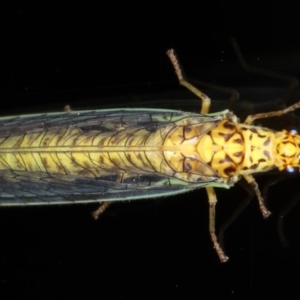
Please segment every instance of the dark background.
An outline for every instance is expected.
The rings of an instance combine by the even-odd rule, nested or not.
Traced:
[[[284,98],[289,83],[283,80],[247,73],[241,68],[228,40],[232,37],[236,38],[248,62],[265,70],[279,72],[300,78],[299,13],[285,2],[259,3],[247,1],[232,5],[225,1],[197,2],[196,6],[187,3],[151,4],[143,3],[135,5],[126,3],[70,4],[40,3],[32,1],[24,1],[1,10],[4,22],[1,31],[0,82],[1,115],[62,111],[67,103],[75,110],[112,106],[126,107],[149,106],[200,111],[200,101],[186,101],[188,97],[197,99],[180,87],[165,52],[170,48],[175,48],[189,77],[234,88],[240,92],[240,100],[232,109],[247,114],[261,109],[258,104],[269,103],[271,109],[276,109],[277,98],[282,98],[287,105],[297,101],[297,92],[289,98]],[[254,299],[267,296],[299,296],[300,239],[299,232],[299,191],[300,177],[286,180],[272,186],[268,194],[268,205],[273,214],[267,221],[262,218],[255,198],[227,231],[224,243],[230,261],[222,265],[212,248],[208,232],[208,209],[206,193],[202,190],[171,198],[115,204],[96,223],[89,213],[97,206],[87,205],[22,208],[0,208],[0,298],[6,299],[5,294],[19,295],[23,298],[64,296],[72,298],[82,291],[86,298],[112,299],[155,298],[185,299],[222,296],[232,299]],[[230,191],[218,189],[217,222],[218,228],[231,214],[246,196],[246,192],[237,184]],[[290,209],[283,226],[289,245],[285,248],[278,235],[277,223],[285,208]],[[223,101],[222,107],[216,105],[217,110],[225,107],[229,95],[208,89],[203,89],[216,101]],[[257,178],[261,188],[274,175],[265,174]],[[297,122],[297,118],[289,116],[282,123]],[[272,120],[270,126],[279,124],[279,120]]]

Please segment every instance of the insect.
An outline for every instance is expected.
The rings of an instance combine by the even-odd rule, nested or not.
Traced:
[[[209,207],[209,230],[213,245],[221,261],[225,263],[228,259],[218,241],[215,232],[215,208],[217,201],[214,187],[230,188],[243,176],[252,187],[258,199],[260,209],[264,217],[268,217],[270,213],[267,209],[253,174],[277,168],[281,170],[290,167],[299,167],[300,151],[300,136],[286,131],[277,132],[270,129],[252,125],[254,120],[283,115],[300,107],[299,102],[283,110],[248,116],[244,123],[240,123],[237,117],[228,110],[209,114],[210,98],[189,83],[183,76],[179,62],[173,50],[169,50],[167,54],[171,60],[180,83],[202,100],[201,114],[165,109],[111,109],[14,116],[0,118],[0,206],[39,205],[98,202],[103,204],[94,214],[95,218],[102,213],[109,202],[164,197],[188,192],[205,186],[208,195]]]

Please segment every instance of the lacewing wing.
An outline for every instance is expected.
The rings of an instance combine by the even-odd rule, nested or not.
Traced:
[[[69,174],[68,170],[58,173],[49,171],[51,167],[42,164],[60,164],[56,152],[61,152],[72,160],[73,153],[77,151],[84,151],[82,147],[78,150],[65,151],[63,147],[53,152],[52,148],[57,147],[62,139],[68,140],[74,131],[87,132],[118,132],[120,128],[146,129],[148,132],[181,119],[200,115],[173,110],[153,109],[109,109],[105,110],[84,111],[56,113],[28,115],[0,118],[0,206],[53,204],[68,203],[116,201],[159,197],[182,193],[209,184],[209,182],[200,182],[196,184],[181,181],[170,176],[163,176],[154,171],[148,172],[134,170],[130,175],[123,179],[122,176],[123,170],[116,166],[115,171],[100,171],[94,176],[79,175]],[[28,156],[38,164],[33,169],[26,160]],[[30,147],[24,147],[25,140],[30,136]],[[49,156],[47,163],[44,156]],[[30,153],[33,148],[35,153]]]

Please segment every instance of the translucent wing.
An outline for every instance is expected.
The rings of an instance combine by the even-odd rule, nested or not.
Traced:
[[[120,171],[105,173],[100,176],[90,177],[67,175],[51,174],[47,172],[16,170],[12,168],[0,171],[0,205],[24,205],[87,202],[95,202],[114,201],[151,198],[183,193],[187,191],[214,183],[215,179],[212,176],[210,181],[198,182],[194,184],[177,179],[170,176],[163,176],[157,173],[134,172],[128,173],[123,177]],[[64,128],[76,128],[82,131],[117,132],[122,128],[143,128],[150,131],[188,117],[197,117],[199,122],[209,122],[217,118],[214,117],[172,110],[138,109],[133,110],[125,109],[109,109],[107,110],[83,111],[63,113],[56,113],[8,117],[0,118],[0,137],[3,141],[13,136],[24,136],[29,133],[42,132]]]

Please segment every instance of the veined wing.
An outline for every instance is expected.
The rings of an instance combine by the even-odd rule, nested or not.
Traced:
[[[85,130],[115,130],[119,127],[138,126],[143,126],[148,125],[155,126],[176,121],[189,115],[193,116],[198,115],[174,110],[136,109],[108,109],[102,110],[51,113],[15,116],[11,117],[2,117],[0,120],[0,137],[3,137],[25,133],[35,132],[70,127],[75,127]]]
[[[187,182],[168,176],[163,176],[155,172],[124,172],[120,170],[105,172],[100,176],[91,177],[55,174],[48,172],[21,170],[9,167],[0,171],[0,205],[4,206],[21,205],[91,202],[118,201],[159,197],[182,193],[197,188],[211,184],[226,187],[228,185],[217,184],[213,178],[209,181],[193,183]],[[14,136],[22,138],[31,133],[45,133],[63,128],[73,128],[85,132],[89,131],[106,132],[118,132],[123,128],[141,128],[151,131],[186,118],[196,117],[199,123],[203,123],[218,119],[218,117],[203,115],[172,110],[152,109],[110,109],[106,110],[82,111],[63,113],[55,113],[36,115],[29,115],[0,118],[0,146]]]

